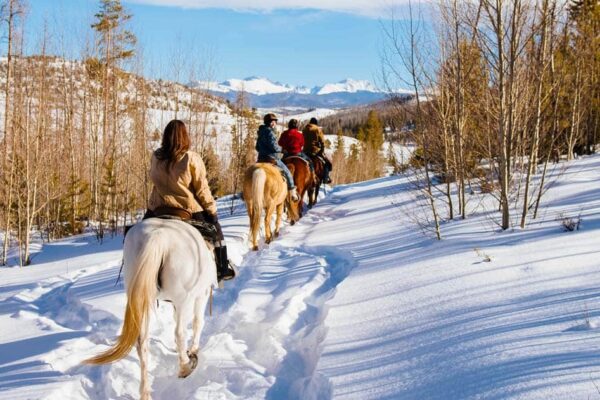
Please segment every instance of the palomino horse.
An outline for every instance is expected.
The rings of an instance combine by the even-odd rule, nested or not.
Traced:
[[[314,168],[314,173],[316,177],[315,184],[308,189],[308,209],[312,208],[317,202],[320,189],[324,176],[324,172],[325,165],[323,160],[318,156],[310,156],[313,162]]]
[[[284,203],[290,204],[290,197],[288,192],[286,183],[279,169],[275,166],[269,163],[259,162],[249,167],[245,173],[243,187],[243,195],[250,221],[250,234],[254,251],[258,250],[257,238],[260,229],[261,215],[263,210],[265,210],[265,241],[268,245],[273,239],[273,236],[278,237],[284,207]],[[274,235],[271,230],[271,221],[272,215],[275,210],[277,211]],[[290,213],[290,218],[297,220],[294,210],[287,206]]]
[[[296,220],[290,217],[290,223],[293,225],[303,216],[303,201],[305,193],[309,190],[313,189],[315,181],[315,179],[306,160],[298,156],[288,156],[283,160],[293,176],[295,185],[296,185],[299,198],[298,202],[290,201],[289,207],[293,209],[291,214],[297,216]]]
[[[174,308],[176,325],[175,332],[179,363],[179,378],[186,378],[197,366],[200,334],[204,320],[204,312],[211,293],[212,287],[217,285],[215,261],[212,254],[200,233],[193,226],[178,220],[149,218],[133,226],[125,237],[123,267],[127,298],[127,302],[121,335],[113,347],[98,355],[83,362],[98,365],[116,361],[128,355],[132,347],[136,345],[141,367],[140,399],[151,400],[151,390],[148,380],[148,328],[151,309],[158,299],[171,302]],[[193,333],[191,347],[187,347],[187,327],[193,315]]]

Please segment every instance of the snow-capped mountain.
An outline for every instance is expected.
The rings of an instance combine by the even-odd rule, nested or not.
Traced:
[[[265,78],[259,77],[251,77],[244,79],[230,79],[223,82],[199,82],[194,85],[203,89],[219,93],[225,93],[245,91],[246,93],[256,95],[261,95],[281,93],[291,92],[295,90],[295,88],[289,85],[284,85],[278,82],[273,82]]]
[[[318,95],[324,95],[332,93],[341,93],[343,92],[348,93],[367,92],[382,93],[382,91],[378,89],[369,81],[361,80],[346,79],[337,83],[330,83],[318,88],[318,92],[315,93]],[[316,90],[317,88],[313,89]]]
[[[371,82],[363,80],[346,79],[336,83],[329,83],[322,86],[317,86],[310,88],[303,86],[294,86],[273,81],[263,77],[251,77],[244,79],[231,79],[221,82],[214,82],[204,81],[191,83],[192,86],[208,91],[234,102],[239,92],[245,92],[252,106],[262,108],[288,107],[327,108],[341,108],[371,103],[384,99],[389,93],[379,89]]]

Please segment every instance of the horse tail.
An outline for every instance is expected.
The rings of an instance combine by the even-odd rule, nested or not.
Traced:
[[[261,215],[262,210],[264,207],[264,191],[267,178],[266,172],[262,168],[258,168],[254,170],[252,177],[252,214],[250,220],[251,228],[250,226],[252,232],[256,232],[260,229]]]
[[[158,290],[157,285],[158,274],[162,263],[162,249],[160,237],[147,238],[139,253],[135,258],[131,267],[135,273],[127,291],[127,302],[122,331],[116,343],[108,350],[83,362],[87,364],[98,365],[113,362],[123,358],[128,354],[138,339],[143,325],[147,324],[151,306],[156,298]],[[126,240],[124,252],[128,251]]]

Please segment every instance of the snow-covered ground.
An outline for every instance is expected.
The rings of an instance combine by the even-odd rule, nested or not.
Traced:
[[[230,216],[231,199],[219,200],[220,214],[233,260],[240,266],[240,275],[215,293],[215,304],[202,335],[200,365],[190,377],[178,380],[171,306],[160,303],[152,323],[150,368],[155,399],[583,399],[600,398],[600,356],[598,340],[600,313],[600,155],[572,162],[565,171],[557,167],[539,217],[525,229],[498,230],[494,225],[491,198],[475,196],[470,203],[475,209],[468,219],[443,223],[444,240],[439,242],[419,234],[408,216],[419,214],[409,178],[393,177],[333,188],[296,226],[285,226],[279,239],[255,252],[247,252],[247,219],[242,203],[236,202]],[[121,283],[115,283],[121,260],[122,236],[99,245],[92,236],[82,236],[44,245],[29,268],[0,268],[0,399],[127,399],[138,398],[139,369],[136,351],[115,364],[102,367],[80,366],[79,361],[107,346],[119,332],[125,300]],[[580,231],[563,232],[558,219],[581,216]]]

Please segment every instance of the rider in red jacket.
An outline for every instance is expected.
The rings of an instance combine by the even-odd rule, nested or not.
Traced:
[[[278,144],[283,148],[284,157],[291,156],[298,156],[307,161],[312,173],[314,169],[312,161],[303,151],[304,143],[304,137],[301,131],[298,130],[299,122],[295,119],[291,119],[288,124],[288,130],[284,131],[279,139]]]
[[[298,130],[298,121],[295,119],[291,119],[288,124],[289,129],[283,132],[278,142],[278,143],[283,149],[284,155],[297,155],[303,150],[304,144],[304,137],[302,133]]]

